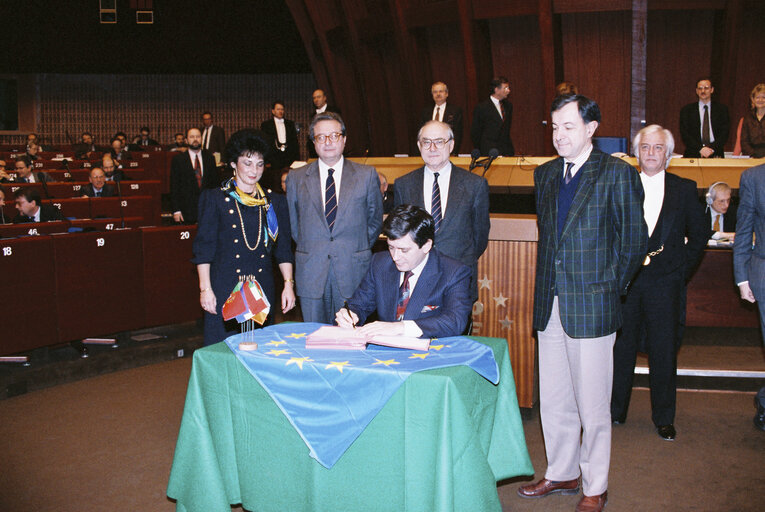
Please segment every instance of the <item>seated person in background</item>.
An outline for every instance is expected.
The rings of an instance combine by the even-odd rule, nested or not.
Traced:
[[[17,175],[16,179],[13,181],[16,183],[41,183],[43,182],[47,183],[53,181],[49,174],[43,171],[32,171],[32,161],[30,157],[24,154],[23,156],[17,157],[15,161],[15,168]]]
[[[110,141],[111,148],[110,155],[112,159],[116,162],[124,160],[130,160],[131,158],[129,152],[124,149],[125,146],[122,139],[115,137]]]
[[[42,147],[34,143],[27,145],[26,152],[26,156],[27,156],[32,160],[37,160],[39,157],[38,152],[42,151]]]
[[[114,160],[107,154],[103,158],[101,167],[105,175],[107,181],[117,181],[123,181],[130,179],[124,173],[122,169],[118,168]]]
[[[286,194],[286,183],[287,177],[290,171],[290,169],[284,169],[281,174],[280,180],[281,186],[281,190],[280,188],[281,193]]]
[[[184,134],[179,132],[174,135],[174,142],[166,147],[166,151],[176,151],[184,152],[188,150],[185,140]]]
[[[96,147],[94,143],[93,137],[91,133],[86,131],[81,134],[81,142],[77,144],[73,145],[73,150],[76,158],[90,158],[91,155],[97,151]]]
[[[106,177],[104,171],[98,167],[91,168],[89,175],[89,184],[83,186],[81,190],[81,197],[111,197],[115,195],[114,187],[110,184],[106,182]]]
[[[741,149],[743,154],[748,155],[754,158],[761,158],[765,157],[765,83],[760,83],[755,86],[751,93],[750,99],[752,110],[744,116],[741,131]]]
[[[64,220],[62,213],[57,207],[51,204],[41,204],[41,199],[38,191],[31,188],[21,188],[14,193],[15,201],[15,206],[19,213],[13,220],[14,224],[22,223],[60,221]]]
[[[402,335],[414,337],[438,337],[459,336],[464,330],[472,304],[470,289],[471,269],[465,265],[438,252],[433,246],[435,232],[433,218],[422,208],[406,204],[396,207],[386,219],[383,225],[383,232],[387,237],[388,251],[373,254],[369,270],[349,302],[349,309],[341,308],[336,314],[336,323],[341,327],[351,328],[356,324],[363,323],[372,312],[376,311],[380,320],[361,327],[361,332],[366,335]]]
[[[736,212],[735,207],[731,208],[731,188],[726,182],[715,182],[709,189],[706,195],[706,202],[709,213],[708,219],[709,225],[714,232],[712,236],[713,240],[727,239],[733,241],[735,236],[736,216]]]
[[[563,95],[575,94],[579,94],[578,87],[572,82],[568,81],[564,81],[556,85],[556,95],[560,96]]]
[[[6,224],[7,222],[4,212],[5,202],[5,191],[0,185],[0,224]]]
[[[0,159],[0,183],[7,183],[13,181],[11,177],[8,173],[6,169],[6,161],[2,159]]]
[[[158,146],[159,144],[158,142],[150,137],[150,129],[144,126],[140,128],[140,134],[135,143],[140,148],[140,146]]]
[[[380,183],[380,187],[383,200],[383,213],[386,214],[390,213],[394,206],[394,196],[393,192],[389,190],[389,185],[387,179],[383,174],[378,171],[378,176]]]

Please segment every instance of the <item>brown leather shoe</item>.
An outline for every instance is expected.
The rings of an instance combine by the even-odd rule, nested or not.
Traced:
[[[576,512],[601,512],[605,508],[607,501],[607,491],[602,494],[597,496],[583,496],[576,508]]]
[[[579,479],[567,481],[552,481],[547,479],[543,479],[535,483],[522,486],[518,488],[517,494],[524,498],[539,498],[547,496],[551,494],[556,493],[567,495],[576,494],[579,492]]]

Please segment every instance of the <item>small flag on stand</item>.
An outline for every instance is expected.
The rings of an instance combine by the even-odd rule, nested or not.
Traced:
[[[260,325],[263,325],[270,310],[270,304],[261,287],[253,275],[241,276],[240,280],[224,304],[222,310],[224,320],[236,319],[238,323],[242,324],[242,331],[251,330],[255,326],[248,323],[252,319]]]

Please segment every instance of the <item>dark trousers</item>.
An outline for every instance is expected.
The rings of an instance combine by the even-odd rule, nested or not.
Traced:
[[[638,274],[627,295],[623,305],[623,326],[614,346],[614,376],[611,405],[612,420],[626,420],[632,388],[637,350],[648,352],[649,378],[653,423],[658,426],[674,423],[676,404],[676,355],[680,340],[678,336],[682,308],[685,304],[683,297],[685,287],[682,278],[663,276],[659,279],[650,279]]]

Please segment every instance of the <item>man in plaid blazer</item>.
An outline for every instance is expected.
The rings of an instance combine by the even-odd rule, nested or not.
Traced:
[[[539,334],[540,411],[548,465],[545,477],[539,482],[520,487],[518,492],[521,497],[538,498],[554,493],[578,494],[580,473],[584,494],[576,511],[601,511],[606,504],[610,457],[611,425],[610,405],[613,365],[613,343],[622,322],[620,297],[646,256],[647,229],[643,216],[643,190],[637,170],[624,162],[594,149],[591,139],[600,121],[599,106],[593,101],[581,95],[557,96],[552,105],[553,143],[560,157],[538,167],[534,174],[539,236],[537,259],[533,326]]]

